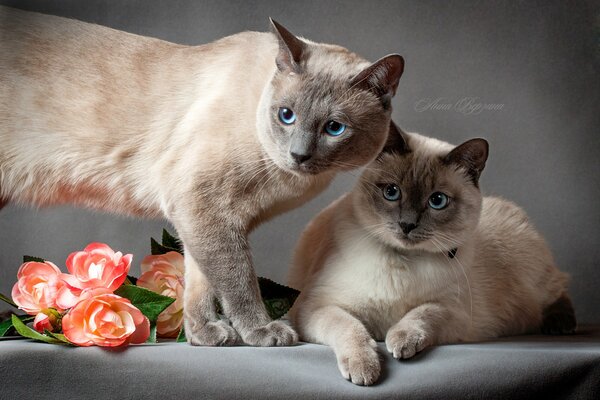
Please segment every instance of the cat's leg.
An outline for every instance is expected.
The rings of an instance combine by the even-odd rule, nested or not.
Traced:
[[[361,321],[340,307],[332,305],[312,307],[306,304],[299,304],[293,318],[296,327],[304,340],[328,345],[332,347],[336,356],[338,367],[343,377],[358,385],[371,385],[378,380],[381,370],[381,364],[375,341],[371,336]]]
[[[271,321],[263,304],[257,280],[252,263],[247,235],[237,226],[233,226],[227,218],[217,218],[209,213],[204,213],[201,218],[184,218],[173,222],[184,244],[186,252],[195,262],[186,265],[186,269],[199,269],[210,285],[219,300],[224,312],[245,343],[255,346],[282,346],[291,345],[297,342],[297,335],[292,328],[282,321]],[[186,312],[187,325],[201,327],[206,318],[204,305],[206,299],[203,291],[194,289],[195,281],[186,282],[184,307],[191,311]],[[200,329],[195,329],[198,343],[208,343],[211,339],[200,339],[204,332]],[[186,272],[186,276],[194,276],[195,272]]]
[[[0,198],[0,210],[8,204],[8,201],[6,200],[2,200],[4,199]]]
[[[186,256],[185,261],[186,266],[185,277],[186,290],[184,292],[184,322],[186,337],[189,343],[193,345],[218,346],[226,346],[233,345],[238,341],[239,337],[236,331],[226,322],[221,320],[218,316],[215,309],[215,294],[208,281],[192,257],[187,255],[189,251],[185,251]]]
[[[412,357],[425,348],[438,342],[443,327],[442,324],[447,321],[449,314],[448,310],[444,307],[435,303],[425,303],[407,312],[402,319],[388,330],[385,341],[387,349],[396,359],[404,359]]]
[[[543,311],[543,319],[541,327],[542,333],[555,335],[566,334],[573,334],[577,326],[575,312],[571,301],[569,297],[565,292],[558,299]]]

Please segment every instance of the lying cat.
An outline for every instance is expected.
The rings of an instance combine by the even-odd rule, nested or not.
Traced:
[[[190,48],[82,22],[0,7],[0,204],[11,202],[43,206],[68,203],[118,213],[148,217],[164,216],[174,224],[186,253],[185,331],[191,345],[228,345],[239,341],[258,346],[289,345],[297,341],[297,334],[283,322],[271,321],[262,303],[250,253],[248,234],[259,224],[314,197],[329,184],[336,172],[367,164],[380,152],[387,138],[393,96],[403,69],[403,58],[392,54],[372,64],[339,46],[320,44],[298,38],[273,21],[273,33],[244,32],[204,45]],[[217,297],[231,325],[218,318],[213,302]]]
[[[426,347],[435,344],[484,340],[500,336],[542,331],[549,333],[569,333],[575,329],[574,312],[567,293],[567,276],[555,267],[550,251],[541,236],[528,221],[524,211],[509,201],[480,195],[478,180],[487,159],[488,143],[482,139],[470,140],[457,147],[421,135],[401,133],[392,125],[389,142],[377,159],[367,167],[353,191],[337,200],[323,211],[308,225],[296,248],[289,284],[302,292],[289,314],[302,339],[333,346],[342,375],[357,385],[371,385],[380,375],[380,363],[374,339],[385,341],[388,350],[396,359],[409,358]]]

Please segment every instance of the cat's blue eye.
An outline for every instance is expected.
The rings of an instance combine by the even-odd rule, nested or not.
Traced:
[[[296,115],[291,109],[283,107],[282,106],[279,110],[278,115],[279,119],[282,123],[286,125],[290,125],[294,123],[296,120]]]
[[[333,120],[326,122],[325,129],[326,133],[332,136],[339,136],[345,131],[346,127],[346,125],[341,123],[334,120]]]
[[[429,206],[434,209],[436,210],[440,210],[446,208],[449,203],[449,199],[447,195],[443,193],[439,192],[434,192],[430,197],[428,201]]]
[[[386,200],[391,201],[397,201],[400,197],[401,192],[398,186],[394,184],[387,184],[383,189],[383,195]]]

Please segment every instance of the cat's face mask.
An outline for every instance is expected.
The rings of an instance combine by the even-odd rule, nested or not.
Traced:
[[[279,42],[279,53],[276,60],[277,71],[263,98],[267,122],[261,137],[261,142],[271,159],[281,168],[297,174],[318,174],[325,171],[354,169],[371,161],[381,149],[386,140],[391,112],[390,103],[403,70],[403,59],[398,55],[390,55],[369,66],[361,58],[338,46],[311,43],[299,39],[274,22],[274,30]]]
[[[395,247],[406,249],[418,249],[434,252],[447,253],[461,245],[477,226],[481,209],[482,196],[478,187],[478,179],[487,158],[487,142],[482,139],[472,139],[448,152],[442,150],[438,152],[426,151],[420,148],[418,143],[411,143],[408,136],[400,147],[398,142],[391,149],[388,145],[376,160],[368,166],[354,192],[359,220],[378,237],[386,243]],[[391,126],[390,137],[401,134]]]

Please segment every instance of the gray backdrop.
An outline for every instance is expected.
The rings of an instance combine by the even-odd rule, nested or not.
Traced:
[[[405,56],[406,68],[394,104],[394,118],[405,128],[456,143],[481,135],[490,141],[490,159],[481,181],[484,193],[501,195],[522,205],[550,243],[559,266],[572,275],[571,290],[580,321],[600,322],[599,226],[599,188],[600,66],[600,18],[598,2],[539,1],[535,2],[326,1],[100,1],[0,0],[4,4],[88,21],[131,32],[189,45],[205,43],[243,30],[268,30],[268,15],[273,17],[297,34],[318,41],[340,44],[372,60],[394,51]],[[134,274],[139,273],[138,261],[149,252],[149,236],[159,236],[165,221],[142,221],[65,207],[38,210],[11,206],[0,212],[0,291],[9,295],[23,253],[53,260],[64,269],[65,256],[92,241],[104,241],[116,249],[134,253]],[[328,191],[310,203],[259,228],[252,236],[257,273],[284,282],[290,253],[301,230],[314,214],[352,185],[354,175],[339,177]]]

